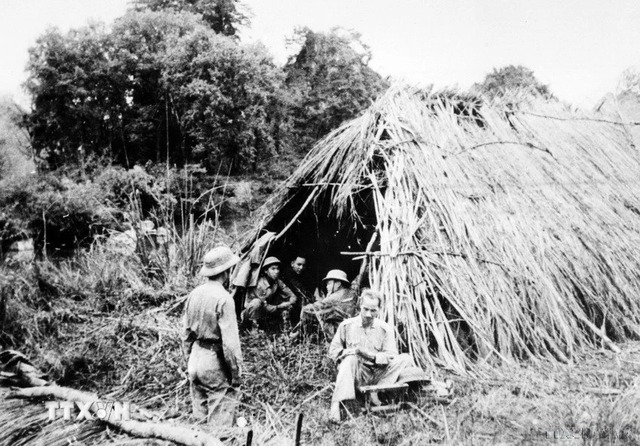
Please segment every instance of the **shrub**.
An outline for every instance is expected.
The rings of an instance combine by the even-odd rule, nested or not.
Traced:
[[[95,234],[102,232],[105,228],[113,226],[115,209],[106,206],[103,193],[97,185],[90,183],[74,183],[69,180],[49,175],[37,177],[25,177],[7,180],[0,183],[0,242],[5,249],[15,240],[26,237],[33,237],[36,248],[40,249],[46,244],[49,249],[66,250],[79,246],[88,245]]]
[[[162,198],[162,191],[163,185],[159,184],[152,175],[139,166],[133,168],[128,170],[121,167],[113,166],[109,166],[100,174],[95,179],[95,183],[100,189],[104,191],[105,199],[113,205],[121,209],[126,209],[130,207],[133,201],[138,201],[144,214],[147,215],[155,208],[159,205]]]

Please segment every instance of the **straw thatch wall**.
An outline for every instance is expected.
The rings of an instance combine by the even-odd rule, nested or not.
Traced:
[[[311,219],[344,228],[356,228],[355,233],[378,231],[378,242],[368,254],[371,285],[386,295],[383,317],[398,326],[409,350],[425,365],[434,362],[461,370],[469,369],[470,359],[555,357],[565,360],[577,349],[598,344],[615,348],[611,341],[640,333],[640,159],[623,125],[611,124],[606,116],[591,117],[568,110],[559,103],[528,103],[482,106],[473,119],[455,112],[447,103],[427,102],[413,93],[395,89],[360,116],[321,140],[263,210],[259,226],[303,241]],[[363,213],[375,214],[374,226],[358,220]],[[353,244],[362,250],[366,241]]]

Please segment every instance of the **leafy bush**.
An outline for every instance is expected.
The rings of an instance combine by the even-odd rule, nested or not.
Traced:
[[[94,179],[96,184],[104,193],[104,198],[114,205],[121,209],[126,209],[130,207],[133,201],[139,201],[142,210],[144,214],[148,214],[152,209],[158,206],[161,200],[162,190],[162,185],[158,184],[154,177],[143,169],[138,166],[128,170],[121,167],[114,166],[110,166]]]
[[[97,185],[90,183],[75,183],[67,179],[48,175],[37,177],[25,177],[7,180],[0,183],[0,242],[5,249],[15,240],[26,237],[33,237],[36,248],[41,248],[46,244],[48,248],[59,249],[69,249],[90,243],[93,236],[114,224],[114,209],[106,206],[103,193]]]

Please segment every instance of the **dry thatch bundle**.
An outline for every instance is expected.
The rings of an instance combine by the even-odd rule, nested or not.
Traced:
[[[352,275],[359,267],[351,260],[368,256],[370,285],[386,295],[383,317],[397,326],[406,348],[424,365],[435,362],[460,370],[467,370],[471,359],[556,357],[564,360],[583,347],[604,344],[615,349],[614,341],[640,333],[640,187],[640,159],[624,126],[609,121],[606,117],[585,116],[556,103],[531,102],[477,107],[469,114],[448,102],[430,100],[396,88],[379,100],[360,117],[347,123],[317,143],[301,165],[262,210],[254,239],[262,228],[279,233],[271,252],[286,258],[302,248],[315,260],[318,277],[331,267],[341,266]],[[370,251],[362,253],[375,232],[378,238]]]

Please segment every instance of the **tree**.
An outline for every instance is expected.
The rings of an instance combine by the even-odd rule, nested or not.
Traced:
[[[279,132],[279,92],[283,76],[262,47],[240,45],[235,39],[214,33],[197,15],[181,11],[131,11],[115,22],[112,32],[106,32],[102,26],[93,26],[71,31],[66,36],[53,29],[41,37],[30,53],[28,89],[33,99],[33,108],[26,121],[34,148],[49,169],[56,169],[67,164],[83,166],[86,158],[105,158],[127,167],[150,161],[180,165],[201,161],[214,170],[222,166],[235,172],[258,169],[258,160],[274,152],[275,144],[272,135]]]
[[[110,90],[111,79],[108,73],[109,38],[101,24],[94,24],[87,27],[70,31],[65,37],[56,29],[50,29],[41,36],[30,50],[28,68],[30,74],[25,86],[33,99],[32,111],[28,116],[26,123],[34,150],[51,167],[56,168],[69,161],[77,163],[85,148],[98,155],[116,138],[109,118],[117,115],[118,104],[111,104],[109,95],[103,94]]]
[[[247,15],[242,11],[238,0],[137,0],[138,7],[143,8],[147,8],[153,11],[169,10],[176,11],[184,11],[198,15],[217,33],[227,36],[237,36],[238,27],[248,25],[249,21]]]
[[[350,119],[369,106],[372,101],[389,86],[381,76],[368,66],[371,54],[368,48],[361,40],[360,35],[354,32],[335,28],[328,33],[314,32],[307,28],[297,30],[291,42],[300,46],[300,50],[290,58],[285,67],[286,83],[290,91],[295,127],[304,142],[308,143],[314,141],[346,120]]]
[[[34,168],[31,149],[29,145],[28,135],[20,125],[24,111],[21,107],[8,97],[0,96],[0,180],[6,178],[13,176],[21,176],[29,174]]]
[[[107,32],[103,25],[97,24],[74,30],[63,36],[57,29],[51,29],[38,39],[30,54],[28,69],[30,73],[26,86],[33,100],[32,110],[26,121],[33,147],[48,168],[55,169],[67,164],[82,164],[86,158],[109,158],[122,165],[131,166],[138,161],[165,159],[166,150],[172,137],[171,124],[167,118],[165,94],[160,81],[162,73],[162,55],[171,41],[201,25],[197,17],[187,14],[171,14],[152,12],[128,13],[116,22],[111,33]]]
[[[482,83],[475,84],[472,89],[491,98],[503,96],[507,91],[524,90],[532,94],[541,96],[547,98],[553,97],[548,86],[540,83],[535,76],[533,71],[523,66],[508,65],[499,69],[494,68],[492,73],[488,74]]]
[[[278,111],[282,106],[280,101],[283,76],[282,71],[275,66],[263,46],[241,46],[229,38],[204,31],[198,31],[187,36],[177,43],[166,55],[165,81],[170,93],[186,143],[192,152],[192,159],[210,168],[223,165],[226,171],[257,170],[260,160],[275,153],[276,148],[274,138],[279,128]]]
[[[196,15],[184,12],[158,11],[140,11],[129,13],[116,21],[112,33],[113,46],[112,53],[112,78],[121,80],[121,87],[117,93],[119,100],[124,102],[123,112],[120,116],[120,128],[126,140],[125,150],[117,155],[117,163],[128,167],[138,162],[167,162],[180,165],[190,162],[188,154],[184,151],[183,135],[175,114],[164,75],[166,68],[167,53],[186,35],[208,29]]]
[[[640,98],[640,67],[634,66],[630,67],[623,71],[618,80],[618,84],[616,89],[616,93],[619,97],[625,94],[630,94]]]

